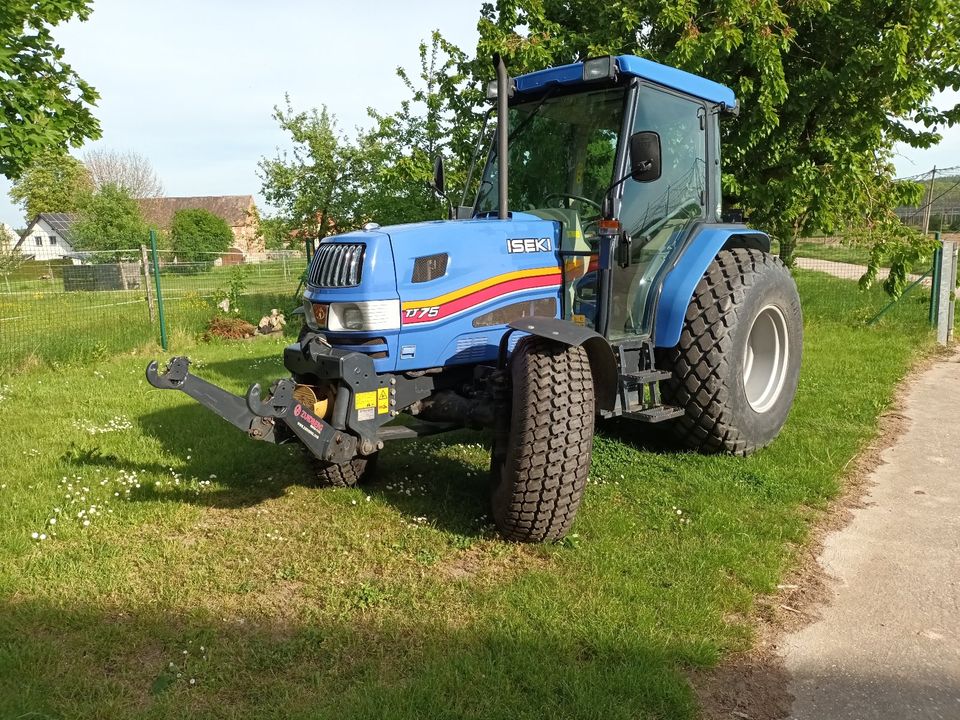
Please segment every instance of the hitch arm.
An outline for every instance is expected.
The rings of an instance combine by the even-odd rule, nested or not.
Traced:
[[[180,390],[236,427],[256,439],[276,442],[272,422],[251,412],[246,399],[234,395],[196,376],[189,373],[189,358],[179,356],[171,359],[165,372],[161,374],[158,370],[158,363],[153,360],[146,368],[146,378],[153,387],[164,390]]]

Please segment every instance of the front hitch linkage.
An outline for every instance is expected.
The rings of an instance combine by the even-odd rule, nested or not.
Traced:
[[[243,399],[189,373],[189,358],[179,356],[171,359],[165,372],[159,374],[157,361],[152,361],[146,368],[146,378],[153,387],[163,390],[180,390],[255,439],[274,443],[283,442],[290,437],[285,432],[278,435],[276,421],[280,420],[319,458],[332,462],[346,462],[354,457],[356,450],[356,438],[335,428],[318,417],[294,397],[295,382],[291,379],[276,380],[265,399],[261,397],[261,386],[257,383],[252,384]]]

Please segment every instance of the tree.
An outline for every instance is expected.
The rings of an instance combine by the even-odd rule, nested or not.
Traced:
[[[371,108],[367,111],[376,124],[359,138],[359,157],[365,168],[359,177],[361,188],[360,207],[365,217],[383,224],[413,222],[443,217],[447,211],[443,202],[430,187],[435,160],[439,155],[444,158],[447,189],[453,203],[458,203],[465,179],[470,144],[474,138],[475,127],[458,124],[458,108],[454,105],[470,78],[462,69],[467,59],[465,54],[434,31],[429,44],[421,42],[419,48],[420,70],[414,79],[404,68],[397,68],[397,74],[411,95],[395,113],[384,115]]]
[[[753,223],[771,232],[780,241],[782,254],[789,263],[798,237],[814,228],[830,231],[860,222],[868,211],[876,222],[893,208],[878,205],[880,197],[892,198],[893,168],[889,160],[894,142],[902,141],[916,147],[929,147],[939,139],[935,127],[960,121],[960,107],[934,108],[930,101],[935,91],[960,84],[960,6],[953,0],[861,0],[852,3],[829,0],[734,2],[727,0],[689,0],[667,3],[657,0],[500,0],[481,9],[479,49],[471,70],[483,80],[493,75],[487,59],[496,51],[508,58],[512,74],[604,54],[633,53],[691,71],[733,87],[743,108],[739,119],[724,124],[724,184],[728,199],[746,210]],[[925,130],[913,130],[908,121],[922,122]]]
[[[27,258],[18,250],[14,249],[12,243],[0,241],[0,276],[3,276],[7,292],[12,292],[9,280],[9,276],[17,272]],[[4,229],[0,226],[0,233]]]
[[[468,56],[434,32],[430,44],[420,43],[420,70],[414,78],[402,67],[396,72],[411,95],[395,113],[383,114],[372,108],[367,110],[374,124],[351,139],[338,130],[335,119],[324,107],[304,112],[294,112],[288,96],[285,109],[276,107],[274,116],[293,141],[292,152],[279,154],[273,159],[264,158],[259,165],[263,195],[280,212],[263,227],[270,232],[282,228],[303,237],[323,238],[331,232],[349,230],[369,221],[387,224],[443,218],[446,206],[429,187],[436,156],[443,155],[452,202],[458,202],[467,166],[461,159],[469,156],[476,129],[463,109],[474,102],[468,88],[470,77],[464,70]]]
[[[92,0],[63,0],[38,2],[34,0],[5,0],[0,5],[0,120],[0,174],[12,179],[18,178],[40,155],[53,151],[65,153],[68,146],[80,147],[84,140],[100,137],[100,125],[90,110],[99,97],[94,88],[81,79],[63,59],[64,51],[52,38],[51,27],[74,18],[86,20],[91,11]]]
[[[90,176],[83,164],[75,158],[67,154],[47,153],[38,157],[12,185],[9,195],[12,200],[22,206],[28,223],[40,213],[67,212],[76,212],[85,202],[93,189]]]
[[[164,188],[149,160],[144,156],[134,151],[101,150],[89,150],[84,156],[84,162],[96,189],[111,183],[123,189],[133,198],[142,198],[159,197],[163,195]]]
[[[258,165],[264,198],[277,209],[288,224],[304,237],[323,238],[335,228],[339,230],[357,227],[359,196],[357,177],[361,169],[356,146],[338,130],[335,117],[330,114],[325,106],[307,111],[295,112],[287,95],[284,109],[276,105],[273,116],[291,138],[293,147],[290,152],[282,152],[272,159],[263,158]]]
[[[278,216],[260,217],[258,223],[258,236],[263,239],[265,249],[270,250],[283,250],[288,248],[294,239],[292,235],[294,229],[285,218]]]
[[[171,224],[169,234],[171,248],[179,262],[194,262],[213,261],[216,255],[224,253],[234,242],[232,230],[224,219],[204,209],[188,209],[175,212]]]
[[[89,197],[80,210],[78,217],[71,226],[68,239],[76,249],[81,250],[110,252],[118,259],[126,254],[120,251],[137,249],[145,242],[149,231],[136,202],[123,189],[113,185],[106,185]]]

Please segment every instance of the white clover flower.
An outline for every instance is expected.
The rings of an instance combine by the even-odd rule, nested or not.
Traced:
[[[31,533],[32,540],[33,539],[39,539],[39,533],[35,531]]]

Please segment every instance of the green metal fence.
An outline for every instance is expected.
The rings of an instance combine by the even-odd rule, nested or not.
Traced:
[[[144,247],[102,256],[89,255],[46,262],[27,261],[0,274],[0,375],[7,375],[35,365],[89,361],[161,343],[173,351],[203,335],[214,317],[229,317],[254,324],[275,308],[288,315],[298,304],[294,297],[307,262],[301,252],[267,253],[237,264],[237,256],[201,255],[184,262],[172,253]]]

